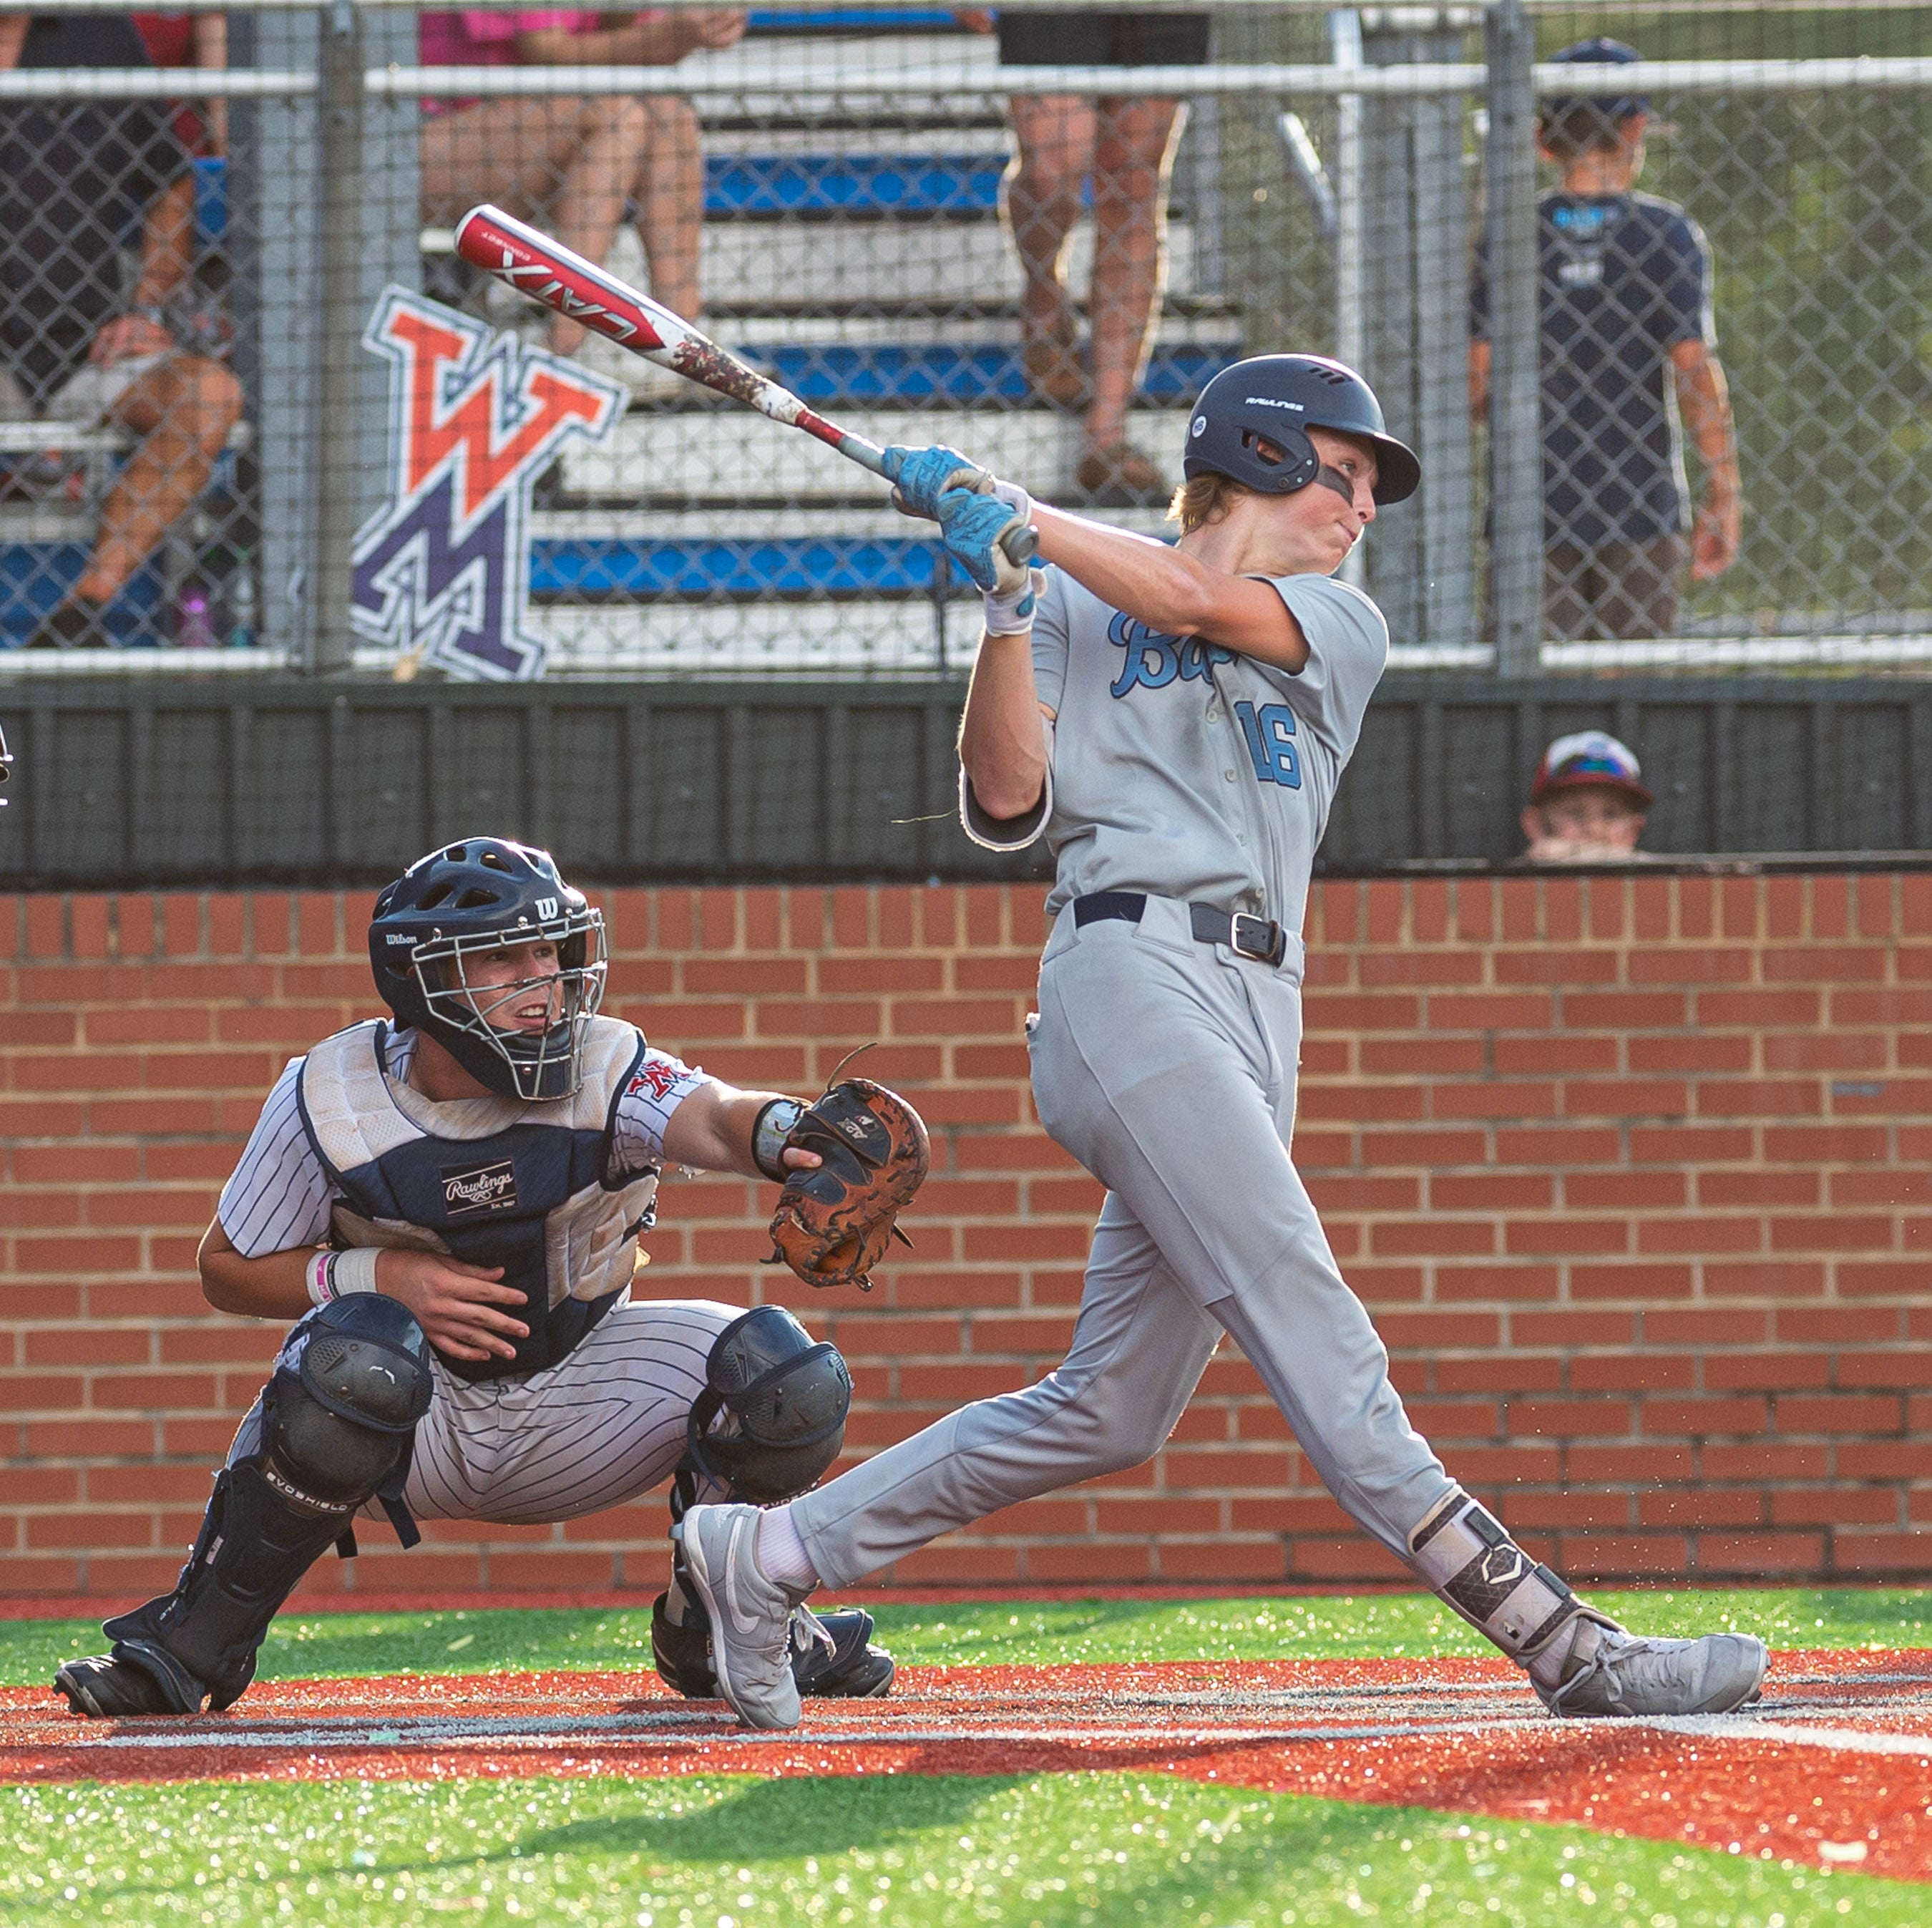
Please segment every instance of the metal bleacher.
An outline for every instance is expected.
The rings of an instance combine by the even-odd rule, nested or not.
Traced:
[[[862,76],[875,92],[794,115],[706,116],[707,178],[703,263],[710,332],[815,405],[880,443],[950,442],[1048,498],[1068,486],[1078,451],[1078,422],[1029,398],[1018,354],[1020,270],[998,217],[998,188],[1012,146],[997,98],[922,101],[916,113],[891,98],[894,72],[931,69],[935,50],[987,74],[996,66],[994,43],[926,15],[933,28],[844,37],[821,32],[748,40],[748,59]],[[970,590],[926,533],[891,509],[879,485],[812,441],[702,398],[634,405],[605,445],[568,453],[542,492],[533,527],[532,618],[550,644],[552,673],[935,672],[968,663],[979,631]],[[1144,378],[1136,436],[1166,458],[1180,445],[1188,404],[1204,379],[1238,353],[1239,317],[1197,284],[1193,225],[1178,194],[1171,225],[1168,311]],[[1082,307],[1091,252],[1090,223],[1075,235],[1069,283]],[[643,285],[641,251],[627,227],[610,266]],[[1108,512],[1108,520],[1152,531],[1161,511]],[[507,324],[527,311],[492,288],[488,311]]]
[[[1069,500],[1080,423],[1029,396],[1018,352],[1021,270],[999,217],[999,185],[1012,152],[992,37],[964,31],[949,12],[753,16],[753,33],[733,50],[691,56],[677,71],[698,84],[707,158],[702,266],[710,332],[848,426],[881,443],[950,442],[1048,499]],[[973,592],[929,533],[891,510],[881,485],[814,443],[692,389],[670,400],[636,401],[604,445],[570,449],[539,484],[530,522],[532,626],[545,638],[552,676],[955,673],[968,665],[979,632]],[[0,499],[0,647],[16,646],[84,565],[98,500],[128,437],[26,422],[0,424],[0,459],[59,447],[74,466],[64,496]],[[1201,271],[1185,146],[1170,218],[1166,306],[1131,432],[1169,466],[1199,386],[1240,350],[1240,316]],[[173,585],[196,566],[188,518],[107,614],[118,650],[56,652],[11,665],[16,671],[275,668],[280,655],[264,646],[182,657],[172,648]],[[453,262],[447,230],[422,233],[425,290],[465,304],[532,343],[544,335],[540,311]],[[1093,245],[1090,221],[1072,239],[1069,287],[1083,314]],[[649,284],[639,243],[626,224],[609,266],[626,280]],[[396,666],[394,651],[357,647],[356,669],[380,675]],[[1160,509],[1100,512],[1126,527],[1159,530]],[[236,486],[232,455],[216,479]]]

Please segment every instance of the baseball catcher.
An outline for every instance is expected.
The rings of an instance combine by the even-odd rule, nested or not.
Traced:
[[[1756,1697],[1768,1655],[1745,1635],[1659,1641],[1633,1638],[1516,1545],[1503,1523],[1460,1486],[1408,1419],[1369,1314],[1344,1280],[1289,1152],[1301,1028],[1302,921],[1314,852],[1388,654],[1387,624],[1369,598],[1333,576],[1379,512],[1414,493],[1421,471],[1359,374],[1325,357],[1284,354],[1242,361],[1213,378],[1190,416],[1174,547],[1040,506],[948,448],[888,451],[902,507],[937,520],[948,549],[986,593],[986,625],[961,734],[962,820],[991,848],[1020,849],[1045,835],[1058,861],[1030,1044],[1034,1094],[1044,1128],[1106,1186],[1070,1356],[1041,1382],[970,1406],[784,1507],[696,1505],[676,1528],[700,1598],[728,1588],[736,1611],[713,1641],[720,1688],[748,1724],[782,1728],[798,1719],[796,1684],[783,1656],[791,1612],[820,1580],[848,1584],[997,1509],[1144,1461],[1168,1438],[1222,1335],[1233,1335],[1341,1506],[1449,1606],[1521,1664],[1553,1713],[1590,1716],[1723,1713]],[[1036,524],[1044,572],[1014,566],[999,540],[1015,524]]]
[[[418,1518],[555,1523],[612,1506],[671,1479],[674,1519],[702,1499],[770,1505],[809,1489],[839,1453],[851,1390],[844,1362],[779,1307],[632,1299],[630,1285],[664,1161],[764,1178],[800,1190],[835,1169],[820,1151],[826,1105],[731,1088],[650,1045],[634,1026],[599,1014],[607,964],[602,914],[562,878],[547,851],[480,836],[428,854],[380,894],[368,935],[376,986],[392,1018],[351,1025],[291,1062],[274,1086],[200,1248],[203,1292],[220,1311],[294,1322],[268,1385],[241,1425],[174,1590],[106,1623],[109,1652],[63,1665],[56,1678],[76,1712],[99,1716],[190,1713],[230,1707],[249,1686],[269,1623],[306,1570],[332,1546],[352,1557],[356,1518],[387,1516],[405,1547],[416,1542]],[[895,1671],[865,1612],[800,1613],[782,1631],[794,1687],[804,1695],[879,1695]],[[893,1186],[848,1183],[825,1224],[840,1239],[801,1253],[838,1278],[860,1276],[917,1183],[902,1158]],[[684,1695],[714,1694],[710,1622],[674,1551],[672,1583],[655,1603],[652,1641],[658,1671]],[[866,1118],[910,1107],[882,1091],[850,1115]]]

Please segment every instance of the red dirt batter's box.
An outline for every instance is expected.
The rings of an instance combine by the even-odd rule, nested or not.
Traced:
[[[1790,1859],[1906,1879],[1932,1880],[1932,1652],[1850,1654],[1834,1651],[1777,1656],[1760,1713],[1676,1722],[1558,1722],[1544,1716],[1515,1670],[1500,1659],[904,1670],[887,1701],[808,1703],[803,1728],[783,1735],[745,1732],[720,1704],[677,1701],[647,1671],[318,1681],[257,1685],[236,1710],[194,1719],[88,1724],[41,1689],[0,1689],[8,1717],[0,1775],[14,1781],[450,1778],[531,1775],[1013,1773],[1102,1770],[1172,1773],[1231,1785],[1588,1827],[1765,1858]]]

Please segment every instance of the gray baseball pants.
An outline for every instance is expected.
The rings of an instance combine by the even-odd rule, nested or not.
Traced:
[[[1017,1502],[1145,1461],[1172,1433],[1224,1330],[1242,1347],[1329,1489],[1361,1527],[1401,1558],[1409,1534],[1454,1483],[1408,1419],[1388,1375],[1387,1354],[1364,1307],[1343,1280],[1288,1152],[1300,1033],[1300,942],[1274,968],[1193,941],[1184,904],[1153,897],[1139,925],[1108,921],[1076,929],[1070,910],[1061,911],[1042,961],[1037,1022],[1030,1028],[1033,1087],[1049,1134],[1107,1185],[1070,1353],[1057,1371],[1030,1388],[971,1404],[790,1504],[790,1515],[823,1581],[844,1585],[917,1550],[940,1534]]]

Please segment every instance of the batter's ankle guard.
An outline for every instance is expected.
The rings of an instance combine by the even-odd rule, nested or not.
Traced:
[[[1412,1533],[1408,1542],[1411,1563],[1433,1593],[1507,1654],[1526,1664],[1550,1644],[1571,1620],[1586,1610],[1558,1575],[1524,1554],[1495,1517],[1459,1487],[1452,1490]]]

